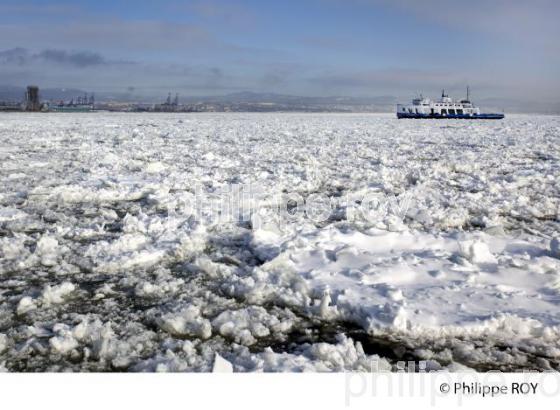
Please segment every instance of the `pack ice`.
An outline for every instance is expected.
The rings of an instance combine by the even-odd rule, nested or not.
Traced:
[[[560,370],[560,117],[511,115],[504,121],[397,121],[392,115],[344,114],[12,114],[0,116],[0,369],[15,371],[352,371],[393,370],[401,360],[423,360],[429,370]]]

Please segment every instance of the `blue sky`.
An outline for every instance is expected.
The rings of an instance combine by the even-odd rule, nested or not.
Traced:
[[[122,92],[129,91],[139,95],[164,95],[170,90],[191,95],[218,95],[241,91],[271,92],[318,96],[336,95],[363,96],[392,95],[405,98],[421,91],[431,95],[444,87],[459,94],[468,83],[479,96],[519,99],[536,98],[558,102],[560,62],[558,17],[560,13],[560,1],[479,0],[461,1],[426,0],[420,1],[390,0],[210,1],[14,1],[6,0],[0,6],[0,83],[15,85],[37,83],[44,87],[75,87],[95,91]]]

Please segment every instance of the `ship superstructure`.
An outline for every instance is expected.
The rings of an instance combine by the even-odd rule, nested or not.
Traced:
[[[431,100],[422,96],[418,98],[413,99],[411,104],[397,104],[397,118],[426,118],[449,119],[504,119],[504,113],[481,113],[479,108],[472,103],[469,98],[469,90],[467,87],[467,95],[466,99],[456,101],[451,98],[442,89],[442,94],[440,99],[436,101]]]

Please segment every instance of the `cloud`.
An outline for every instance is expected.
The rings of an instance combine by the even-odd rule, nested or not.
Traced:
[[[337,71],[318,73],[314,75],[308,76],[306,80],[309,86],[326,95],[359,95],[363,96],[388,94],[402,98],[407,98],[418,93],[424,93],[428,95],[438,95],[442,87],[456,95],[463,95],[466,86],[470,85],[471,89],[485,95],[504,95],[509,86],[507,80],[502,81],[493,78],[474,76],[470,73],[453,70],[393,68],[356,71]]]
[[[240,90],[244,80],[226,73],[222,67],[213,65],[174,64],[110,60],[97,52],[56,49],[46,49],[35,52],[26,48],[18,47],[0,51],[0,77],[3,83],[24,85],[28,83],[36,83],[43,87],[68,87],[106,91],[121,90],[128,93],[133,91],[145,95],[160,95],[163,91],[174,90],[186,93],[193,90],[209,92],[215,92],[223,90]]]
[[[29,61],[30,57],[29,51],[27,49],[19,47],[0,51],[0,64],[5,64],[21,66],[25,65]]]
[[[126,21],[116,19],[112,20],[92,22],[78,22],[55,25],[40,23],[35,24],[31,27],[20,24],[0,24],[0,47],[9,47],[16,38],[19,44],[26,47],[39,47],[47,49],[59,48],[62,43],[68,48],[91,49],[101,49],[107,52],[121,53],[131,51],[147,52],[152,51],[203,49],[209,47],[215,48],[223,44],[204,29],[195,25],[188,24],[146,20]]]
[[[306,36],[301,39],[302,43],[306,45],[314,48],[318,48],[336,51],[336,52],[347,51],[350,49],[356,49],[351,38],[344,37],[340,36]]]
[[[173,8],[180,11],[185,11],[189,13],[193,13],[204,19],[217,21],[240,27],[254,24],[257,20],[256,16],[253,10],[249,9],[238,4],[234,4],[230,2],[211,0],[207,0],[201,1],[197,0],[195,1],[191,1],[186,4],[175,5]]]
[[[47,49],[38,54],[37,57],[44,60],[44,61],[57,63],[59,64],[75,66],[80,68],[85,67],[103,65],[109,63],[101,55],[97,53],[84,51],[70,52],[63,50],[51,49]]]
[[[437,84],[443,84],[456,81],[456,75],[452,72],[433,70],[429,71],[425,70],[396,68],[384,69],[342,73],[328,73],[308,78],[309,82],[326,87],[334,87],[357,88],[382,86],[389,87],[408,87],[420,83],[430,86]]]
[[[544,47],[546,51],[559,50],[558,39],[560,35],[560,26],[557,19],[560,14],[560,3],[556,0],[534,0],[530,1],[522,0],[470,0],[466,3],[459,5],[455,2],[447,0],[424,0],[420,2],[404,0],[353,0],[360,3],[386,7],[402,13],[416,16],[421,20],[442,25],[448,28],[470,32],[478,32],[492,36],[491,42],[497,34],[502,40],[514,41],[524,46],[537,47]]]
[[[37,63],[48,64],[78,68],[83,68],[103,65],[126,64],[131,64],[130,62],[120,61],[110,61],[98,53],[90,51],[70,51],[59,49],[47,49],[34,53],[27,49],[20,47],[0,51],[0,65],[31,66]]]
[[[258,83],[259,87],[269,91],[275,90],[276,91],[286,91],[278,88],[288,85],[306,72],[306,68],[300,65],[290,64],[280,64],[268,64],[263,67],[264,72],[260,77]]]
[[[77,5],[73,4],[22,4],[22,2],[4,2],[0,6],[0,13],[7,15],[24,15],[29,16],[30,14],[35,15],[48,15],[52,16],[69,15],[76,15],[82,11]]]

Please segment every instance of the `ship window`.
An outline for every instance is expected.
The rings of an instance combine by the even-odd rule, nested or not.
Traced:
[[[416,114],[418,114],[418,109],[415,109]]]
[[[406,110],[404,106],[402,109],[403,112],[406,112]]]
[[[434,112],[434,108],[431,108],[431,113],[433,116]]]
[[[455,115],[455,110],[453,109],[449,109],[449,114],[451,115]]]
[[[463,114],[463,110],[461,109],[457,109],[457,114],[462,115]]]
[[[447,110],[445,109],[441,109],[441,113],[442,115],[446,115],[447,114]]]

